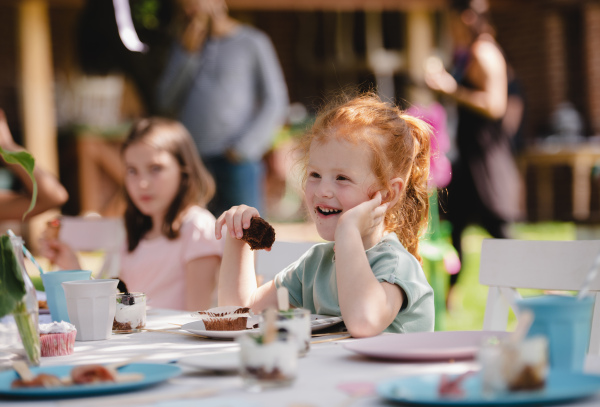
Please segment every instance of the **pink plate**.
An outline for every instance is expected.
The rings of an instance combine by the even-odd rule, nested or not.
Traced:
[[[366,356],[382,359],[430,361],[457,359],[469,359],[474,358],[479,347],[489,338],[499,338],[510,333],[501,331],[442,331],[438,332],[427,332],[400,334],[385,334],[370,338],[360,339],[342,344],[347,349]]]

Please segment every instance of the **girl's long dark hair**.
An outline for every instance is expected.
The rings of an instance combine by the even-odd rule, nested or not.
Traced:
[[[176,121],[159,117],[152,117],[139,120],[133,126],[121,149],[122,156],[128,147],[137,143],[144,143],[160,150],[170,153],[177,161],[181,170],[181,181],[179,189],[165,216],[161,232],[169,239],[176,239],[179,235],[183,212],[192,205],[205,206],[215,194],[215,183],[212,177],[201,161],[195,145],[189,133],[183,125]],[[138,245],[140,241],[153,225],[150,217],[141,213],[125,189],[125,196],[127,205],[124,217],[128,243],[128,251],[132,252]]]

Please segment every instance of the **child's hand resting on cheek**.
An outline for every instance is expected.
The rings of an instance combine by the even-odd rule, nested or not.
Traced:
[[[382,225],[388,207],[388,203],[382,203],[382,197],[381,192],[377,191],[371,199],[360,204],[342,214],[337,225],[335,235],[335,240],[342,236],[352,229],[358,230],[361,236],[366,236],[376,231]]]

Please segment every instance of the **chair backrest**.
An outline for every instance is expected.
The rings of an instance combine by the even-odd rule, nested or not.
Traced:
[[[264,283],[274,278],[274,276],[296,260],[317,242],[299,241],[275,241],[270,252],[262,250],[256,252],[256,270],[257,276]]]
[[[480,283],[489,287],[484,319],[483,330],[506,330],[510,301],[520,297],[515,288],[525,288],[546,290],[579,291],[600,250],[600,240],[560,241],[538,241],[503,239],[484,239],[482,245],[479,278]],[[590,285],[589,294],[595,296],[589,354],[600,354],[600,275]]]
[[[69,245],[73,250],[86,252],[99,251],[104,251],[104,261],[101,269],[98,275],[102,278],[113,278],[118,276],[120,269],[120,254],[126,235],[122,218],[106,217],[85,217],[61,216],[61,228],[59,234],[59,239]]]

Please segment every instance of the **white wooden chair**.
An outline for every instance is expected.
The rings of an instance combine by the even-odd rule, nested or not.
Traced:
[[[301,241],[275,241],[270,252],[262,250],[257,251],[255,255],[257,280],[261,283],[269,281],[274,278],[274,276],[296,260],[317,242]]]
[[[483,330],[506,330],[510,302],[521,297],[515,288],[525,288],[546,290],[577,291],[581,288],[587,274],[600,250],[600,240],[560,241],[537,241],[502,239],[484,239],[482,245],[479,278],[480,283],[489,287],[484,319]],[[597,278],[591,283],[588,294],[595,297],[590,343],[587,353],[600,356],[600,272]]]
[[[117,278],[120,270],[120,254],[126,235],[122,218],[110,217],[95,217],[61,216],[61,228],[59,234],[59,239],[67,244],[75,251],[88,252],[102,251],[104,256],[102,267],[99,272],[94,273],[97,277],[104,278]]]

